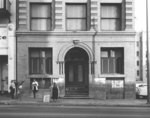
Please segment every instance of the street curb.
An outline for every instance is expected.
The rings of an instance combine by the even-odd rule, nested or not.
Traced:
[[[56,103],[58,102],[54,103],[50,102],[51,103],[36,102],[21,102],[16,101],[12,102],[0,102],[0,105],[33,105],[44,106],[42,105],[46,106],[44,105],[49,106],[94,106],[99,107],[97,106],[102,107],[100,106],[107,107],[150,107],[150,104],[72,104],[68,103],[70,104],[64,103]]]

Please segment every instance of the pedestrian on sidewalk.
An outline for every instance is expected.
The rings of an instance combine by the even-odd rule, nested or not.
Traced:
[[[55,82],[54,83],[52,87],[52,98],[54,102],[56,102],[58,98],[59,94],[59,88]]]
[[[20,84],[18,87],[18,99],[21,100],[22,100],[23,92],[23,84]]]
[[[36,98],[36,94],[38,90],[38,86],[39,86],[37,81],[34,79],[32,83],[32,88],[34,99]]]
[[[9,89],[10,87],[10,94],[12,99],[14,99],[15,91],[16,87],[15,86],[14,80],[11,80],[11,83]]]

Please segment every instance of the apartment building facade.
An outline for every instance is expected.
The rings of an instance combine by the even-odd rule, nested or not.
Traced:
[[[15,59],[16,61],[16,55],[15,51],[16,47],[15,28],[15,22],[16,17],[15,16],[16,12],[15,7],[16,4],[15,3],[16,1],[14,0],[14,4],[11,4],[12,2],[8,0],[0,0],[0,94],[8,93],[11,80],[16,80],[16,70],[15,65],[16,67]]]
[[[16,23],[17,53],[17,80],[20,81],[25,80],[24,87],[27,93],[30,94],[31,90],[31,84],[34,78],[39,82],[39,88],[38,95],[41,96],[44,92],[49,91],[49,87],[55,82],[59,85],[60,91],[60,97],[87,97],[101,99],[124,99],[135,98],[135,90],[136,74],[135,70],[136,66],[135,56],[136,46],[134,26],[134,0],[17,0],[16,5],[16,16],[17,25]]]

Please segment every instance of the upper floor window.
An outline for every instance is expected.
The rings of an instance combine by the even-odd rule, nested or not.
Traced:
[[[107,30],[111,31],[114,31],[121,30],[121,4],[101,4],[101,30],[104,30],[109,31]]]
[[[137,60],[137,66],[141,65],[140,64],[139,60],[138,62]]]
[[[137,76],[141,75],[140,74],[140,71],[138,69],[137,71]]]
[[[87,8],[87,5],[85,4],[66,4],[66,29],[72,31],[83,31],[87,30],[87,10],[86,12]]]
[[[10,14],[11,16],[10,11],[10,4],[9,0],[0,0],[0,24],[8,24],[10,21]]]
[[[9,0],[0,0],[0,9],[2,9],[9,10],[10,4]]]
[[[31,15],[30,24],[31,30],[36,31],[47,31],[52,30],[52,20],[51,15],[52,17],[51,13],[52,15],[51,10],[51,4],[45,3],[47,4],[43,3],[42,4],[40,3],[32,3],[31,6]]]
[[[137,57],[141,56],[140,55],[139,51],[137,51]]]

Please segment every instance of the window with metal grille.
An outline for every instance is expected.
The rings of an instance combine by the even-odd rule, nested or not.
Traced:
[[[123,74],[124,73],[123,71],[124,67],[123,58],[124,53],[123,52],[123,48],[101,48],[101,70],[102,74],[115,73]]]
[[[43,4],[39,3],[31,3],[31,14],[29,15],[31,15],[30,19],[31,17],[30,22],[30,26],[31,30],[36,31],[47,31],[52,30],[52,15],[51,4],[49,3],[41,3]]]
[[[101,4],[101,30],[112,30],[114,31],[121,30],[121,4]]]
[[[83,31],[87,30],[87,5],[85,4],[66,4],[66,28],[67,30],[76,31],[76,30],[79,31]]]
[[[29,59],[30,63],[29,68],[30,66],[29,71],[30,69],[30,74],[52,74],[52,49],[50,48],[30,48],[29,51]]]

